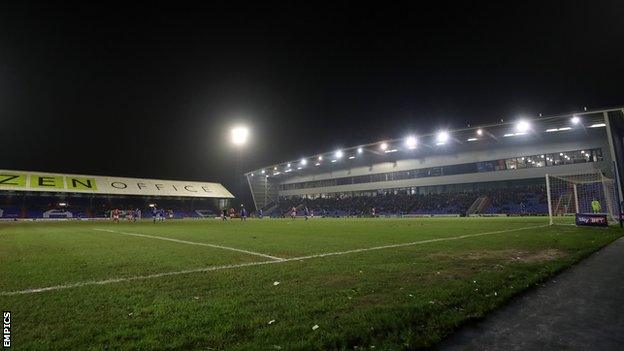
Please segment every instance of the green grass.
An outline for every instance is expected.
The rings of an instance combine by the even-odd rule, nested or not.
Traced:
[[[468,319],[481,317],[513,296],[581,259],[624,234],[619,228],[600,229],[555,226],[529,229],[407,246],[266,264],[77,287],[29,294],[0,295],[0,308],[13,312],[12,339],[14,349],[224,349],[354,349],[409,349],[431,346]],[[228,250],[92,230],[99,228],[233,247],[287,259],[324,253],[537,226],[547,223],[546,218],[451,218],[447,219],[340,219],[236,221],[183,221],[160,223],[61,222],[57,223],[0,223],[0,293],[59,285],[272,260],[262,257]]]

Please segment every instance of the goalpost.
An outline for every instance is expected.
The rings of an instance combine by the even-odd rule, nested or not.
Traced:
[[[609,222],[615,222],[619,221],[619,207],[617,191],[614,180],[605,176],[600,170],[573,174],[546,174],[546,187],[548,206],[550,224],[573,224],[575,221],[575,213],[595,213],[606,214]]]

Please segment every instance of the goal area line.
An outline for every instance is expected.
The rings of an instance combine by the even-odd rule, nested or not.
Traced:
[[[88,286],[98,286],[119,283],[152,279],[173,276],[208,272],[222,270],[265,265],[278,264],[295,261],[302,261],[311,259],[365,252],[394,248],[406,247],[430,243],[459,240],[476,237],[506,233],[541,228],[550,226],[548,224],[511,229],[462,235],[450,237],[439,238],[410,242],[347,250],[343,251],[323,253],[316,254],[291,258],[275,259],[268,261],[263,261],[246,263],[212,266],[185,270],[165,272],[146,275],[141,275],[79,282],[67,284],[43,287],[12,291],[4,291],[0,292],[0,296],[7,296],[22,295],[69,289]]]

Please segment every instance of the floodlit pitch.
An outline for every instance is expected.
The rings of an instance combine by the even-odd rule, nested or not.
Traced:
[[[161,223],[60,222],[56,223],[0,223],[0,307],[12,313],[12,346],[16,349],[138,348],[147,349],[194,348],[201,349],[313,349],[369,347],[399,349],[433,345],[465,320],[482,316],[516,294],[577,261],[624,234],[621,229],[577,228],[569,225],[549,226],[547,218],[517,218],[347,219],[216,221],[177,221]]]

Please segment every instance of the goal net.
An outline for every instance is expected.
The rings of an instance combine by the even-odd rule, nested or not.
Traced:
[[[617,222],[619,210],[615,184],[613,179],[607,178],[601,171],[597,170],[595,172],[591,172],[572,174],[547,174],[546,179],[547,193],[550,224],[572,224],[575,222],[575,213],[595,213],[606,214],[610,222]]]

